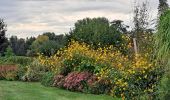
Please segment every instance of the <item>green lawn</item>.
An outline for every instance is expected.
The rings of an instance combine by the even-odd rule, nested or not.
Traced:
[[[0,100],[117,100],[119,99],[115,99],[109,96],[100,95],[96,95],[86,94],[72,92],[65,90],[63,90],[51,87],[45,87],[43,86],[39,83],[34,83],[11,81],[0,81]]]

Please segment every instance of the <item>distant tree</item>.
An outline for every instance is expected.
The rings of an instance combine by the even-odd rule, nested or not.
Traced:
[[[27,52],[26,44],[25,39],[20,38],[18,41],[18,48],[19,46],[17,54],[20,56],[25,56]]]
[[[31,37],[29,38],[27,37],[25,41],[26,42],[26,46],[27,50],[31,48],[30,47],[32,44],[36,39],[35,37]]]
[[[8,46],[5,53],[4,53],[6,57],[10,57],[15,55],[13,52],[12,48],[9,46]]]
[[[56,35],[55,33],[51,32],[47,32],[43,33],[44,34],[38,36],[36,39],[34,38],[31,39],[30,37],[29,41],[27,40],[26,42],[29,46],[31,43],[31,45],[27,52],[27,56],[36,56],[38,52],[39,53],[40,53],[46,56],[50,56],[54,54],[58,49],[64,47],[66,43],[65,36],[63,35]]]
[[[6,25],[3,20],[4,19],[0,19],[0,56],[3,56],[5,51],[8,46],[8,41],[6,37],[5,36],[6,29]]]
[[[21,38],[19,39],[16,37],[18,36],[11,36],[9,40],[10,40],[10,45],[15,55],[20,56],[25,56],[27,51],[27,46],[25,41],[26,40]]]
[[[56,40],[56,36],[54,32],[47,32],[43,33],[43,35],[48,36],[49,40]]]
[[[59,35],[57,35],[53,32],[46,32],[42,34],[49,37],[49,40],[55,41],[59,44],[61,45],[65,45],[66,39],[65,41],[65,36],[63,34]]]
[[[36,56],[38,52],[39,53],[40,53],[40,49],[43,43],[49,41],[49,37],[44,35],[39,35],[35,41],[31,44],[30,49],[27,53],[28,56]]]
[[[40,46],[40,47],[39,49],[40,53],[44,55],[49,57],[57,52],[57,50],[61,48],[62,46],[57,43],[56,41],[50,40],[45,42]]]
[[[159,0],[158,13],[160,17],[163,13],[164,15],[164,13],[169,7],[168,2],[167,4],[167,0]]]

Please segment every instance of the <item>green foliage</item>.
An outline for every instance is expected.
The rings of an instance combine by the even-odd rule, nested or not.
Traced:
[[[4,53],[6,57],[14,56],[14,54],[12,49],[9,45],[8,48],[7,48],[5,53]]]
[[[20,56],[25,56],[27,51],[28,45],[26,43],[25,39],[21,38],[19,38],[21,39],[17,38],[17,36],[11,36],[9,39],[10,45],[15,55]]]
[[[65,42],[65,36],[61,34],[62,35],[56,35],[55,33],[51,32],[47,32],[42,34],[45,36],[48,36],[49,38],[49,40],[56,41],[58,43],[56,44],[65,45],[66,40]]]
[[[45,86],[52,86],[53,85],[53,81],[54,75],[52,72],[46,72],[43,76],[41,80],[41,84]]]
[[[99,80],[101,81],[97,81],[91,86],[90,87],[90,92],[94,94],[109,94],[109,93],[111,89],[111,84],[106,82],[108,80]]]
[[[164,73],[162,80],[161,78],[161,83],[159,84],[158,93],[159,99],[164,100],[168,100],[170,96],[170,87],[169,89],[170,85],[169,86],[170,82],[170,69],[169,71],[170,67],[170,37],[169,39],[170,35],[170,10],[167,11],[159,17],[161,18],[159,20],[158,30],[156,34],[155,35],[155,44],[157,60],[158,61],[160,66],[164,66],[162,68],[162,72],[165,72],[165,75]]]
[[[33,42],[32,43],[30,47],[30,50],[28,50],[27,55],[30,56],[35,56],[39,53],[49,57],[50,56],[56,53],[56,51],[63,47],[64,47],[65,43],[65,40],[64,35],[55,35],[55,33],[52,33],[49,32],[45,33],[43,35],[39,35],[35,41]]]
[[[159,16],[163,15],[166,11],[167,9],[168,11],[169,6],[167,0],[159,0],[159,4],[158,11]]]
[[[18,67],[17,76],[18,80],[22,80],[22,78],[25,74],[27,71],[27,66],[25,65],[18,65]]]
[[[44,35],[39,35],[36,40],[32,43],[31,48],[31,52],[33,52],[29,54],[34,54],[31,56],[36,56],[39,52],[40,54],[40,49],[43,43],[47,42],[48,40],[49,42],[49,37]]]
[[[0,64],[16,64],[25,65],[25,66],[29,64],[33,61],[33,58],[29,57],[19,56],[12,56],[10,57],[0,57]]]
[[[55,41],[50,40],[45,42],[40,46],[39,51],[40,53],[46,56],[50,56],[55,54],[57,51],[58,50],[63,46],[60,45]]]
[[[158,88],[158,95],[160,100],[169,100],[170,94],[170,73],[166,73],[162,78]]]
[[[34,60],[31,64],[27,66],[27,69],[25,74],[22,78],[21,80],[26,81],[40,81],[41,80],[43,75],[46,71],[46,70],[43,65],[42,67],[37,60]]]
[[[20,56],[12,56],[8,57],[0,57],[0,65],[17,65],[17,71],[13,73],[14,72],[11,72],[7,73],[7,77],[9,77],[6,79],[10,80],[14,80],[13,76],[15,76],[15,79],[21,80],[22,78],[25,74],[27,70],[27,65],[29,65],[33,62],[33,58]]]
[[[8,72],[5,78],[5,79],[9,81],[13,81],[17,79],[17,72],[9,72],[9,74]]]
[[[158,26],[158,31],[155,35],[155,43],[157,54],[158,59],[166,60],[169,59],[170,55],[170,38],[169,40],[170,34],[170,10],[168,10],[164,15],[160,17],[159,25]]]
[[[94,73],[95,72],[95,67],[96,67],[94,63],[94,59],[91,59],[91,58],[85,56],[82,56],[82,55],[75,55],[75,58],[77,58],[75,59],[75,62],[77,62],[77,60],[79,60],[81,62],[78,64],[77,67],[74,68],[75,71],[80,71],[81,72],[81,71],[88,71],[88,72]],[[76,60],[76,59],[78,59]],[[74,59],[74,58],[73,58]],[[73,61],[74,61],[74,60]]]
[[[123,39],[121,37],[121,32],[117,29],[115,28],[119,28],[114,26],[115,25],[110,25],[110,21],[109,23],[108,19],[104,18],[95,18],[91,19],[89,18],[85,18],[85,19],[77,21],[75,24],[75,28],[70,32],[70,38],[78,41],[83,42],[90,44],[93,44],[95,46],[99,46],[98,44],[103,47],[105,45],[111,45],[111,44],[116,46],[120,46],[122,40],[123,42]]]
[[[8,46],[8,41],[5,35],[6,33],[6,25],[3,20],[4,19],[0,19],[0,56],[3,56],[5,51]]]
[[[64,61],[62,66],[60,70],[61,70],[61,73],[59,74],[66,75],[71,72],[74,71],[80,71],[78,72],[87,71],[93,73],[95,72],[95,67],[98,66],[94,63],[94,59],[84,56],[83,56],[79,54],[75,54],[73,58],[72,59],[72,60],[67,59],[65,60]]]

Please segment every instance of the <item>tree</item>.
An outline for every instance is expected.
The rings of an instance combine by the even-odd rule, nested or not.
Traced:
[[[49,41],[49,37],[44,35],[39,35],[33,43],[31,44],[30,49],[27,53],[28,56],[36,56],[39,52],[40,54],[40,48],[44,42],[45,42]]]
[[[49,40],[56,40],[56,36],[54,32],[47,32],[43,33],[43,35],[48,36]]]
[[[29,37],[27,37],[25,41],[26,42],[26,46],[27,50],[29,50],[31,45],[32,45],[32,43],[37,39],[34,37],[27,38]]]
[[[167,4],[167,0],[159,0],[158,13],[160,17],[163,13],[164,15],[164,13],[169,7],[168,2]]]
[[[149,28],[150,27],[149,24],[150,26],[149,17],[148,6],[148,2],[146,1],[147,2],[143,2],[141,6],[139,5],[134,6],[134,15],[133,20],[134,26],[131,33],[132,33],[133,43],[134,45],[134,49],[136,53],[148,52],[149,51],[147,50],[152,51],[148,49],[153,48],[151,47],[152,45],[152,32],[153,34],[152,30],[154,30]]]
[[[27,46],[24,38],[23,40],[22,38],[18,39],[17,36],[11,36],[9,40],[10,40],[10,45],[15,55],[20,56],[25,56],[27,52]]]
[[[58,50],[62,47],[62,46],[57,43],[56,41],[50,40],[45,42],[40,46],[39,51],[40,53],[46,56],[50,57],[50,56],[55,54],[57,51]]]
[[[118,29],[116,30],[122,33],[127,33],[128,32],[127,29],[128,28],[130,27],[122,23],[124,22],[121,20],[113,20],[111,23],[111,27],[115,27],[113,28]]]
[[[3,56],[6,49],[8,46],[8,41],[6,37],[5,36],[6,29],[6,25],[3,20],[4,19],[0,19],[0,57],[2,54]]]
[[[110,23],[108,19],[104,18],[86,18],[82,20],[78,20],[75,24],[75,28],[74,29],[70,31],[70,35],[69,38],[82,42],[83,42],[94,45],[96,47],[100,46],[98,45],[99,43],[101,48],[102,47],[108,45],[114,45],[118,47],[120,46],[122,40],[121,35],[122,35],[121,32],[123,31],[121,31],[119,26],[121,24],[121,20],[118,24],[119,24],[118,26],[117,23]]]
[[[65,39],[66,39],[64,35],[63,34],[59,35],[54,34],[56,33],[50,32],[46,32],[42,34],[49,37],[49,40],[55,41],[59,44],[64,46],[66,41]]]
[[[5,53],[4,53],[6,57],[10,57],[15,55],[13,52],[12,48],[9,46],[8,46]]]

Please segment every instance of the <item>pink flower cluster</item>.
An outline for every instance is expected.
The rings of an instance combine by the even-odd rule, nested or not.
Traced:
[[[83,91],[84,85],[83,87],[84,83],[88,83],[87,82],[90,78],[92,75],[91,73],[87,72],[72,72],[68,74],[65,79],[64,86],[65,88],[70,90],[77,91]]]

